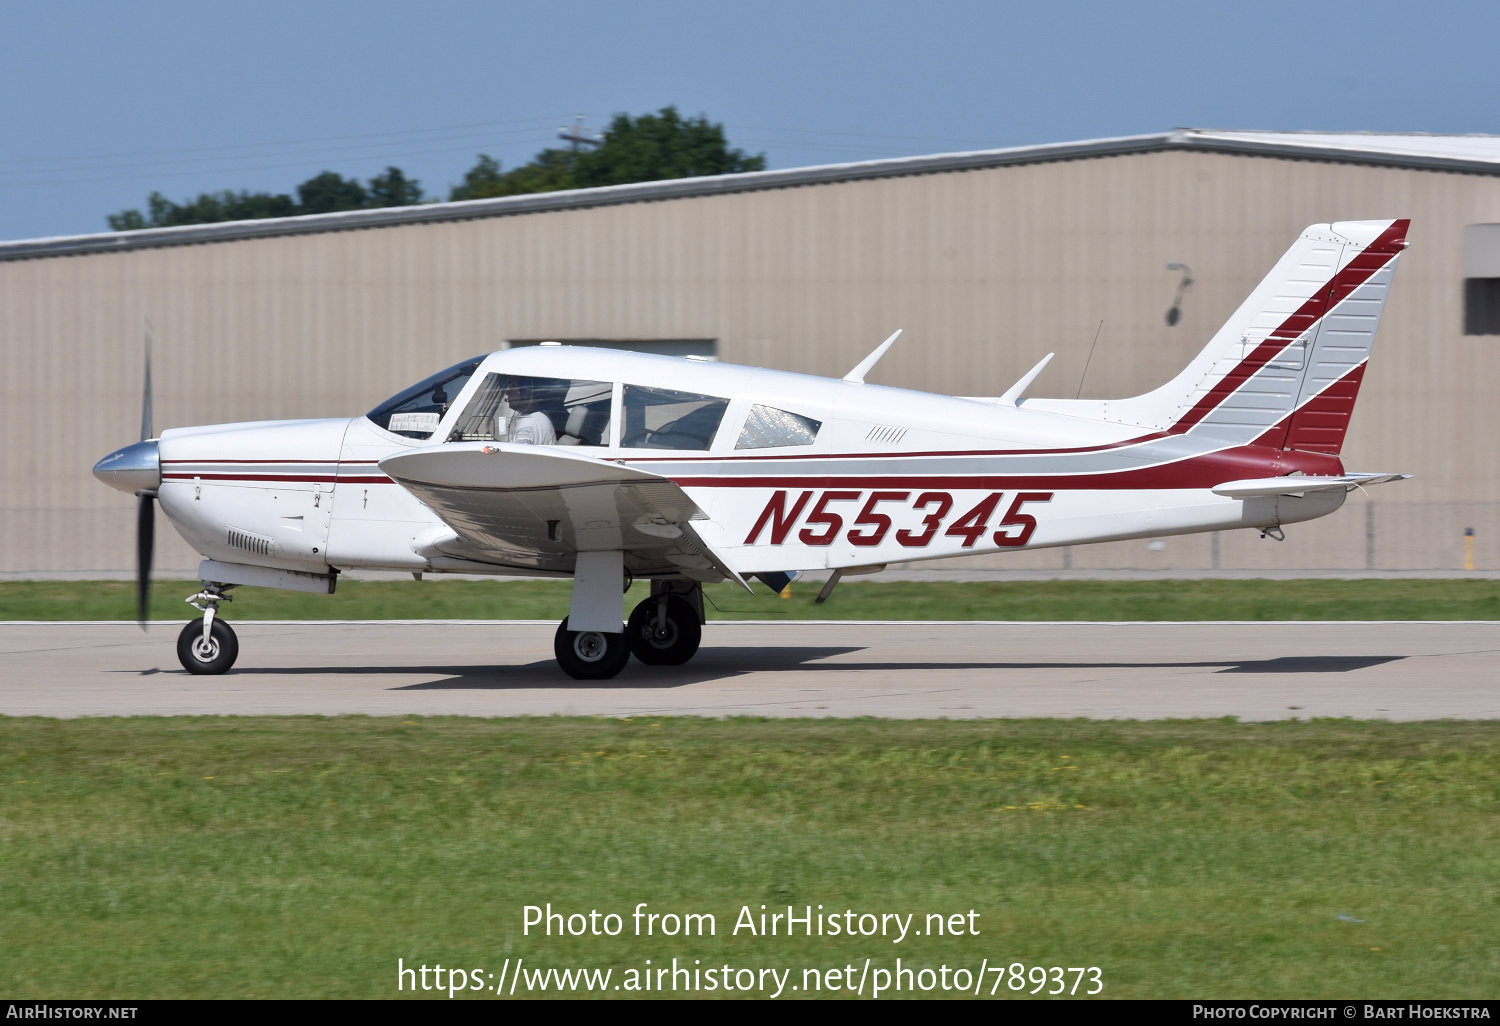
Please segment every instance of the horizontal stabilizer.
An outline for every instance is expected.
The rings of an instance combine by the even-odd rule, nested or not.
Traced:
[[[1241,498],[1301,494],[1312,492],[1334,490],[1350,490],[1356,487],[1411,478],[1410,474],[1374,473],[1353,473],[1339,476],[1315,476],[1295,475],[1264,479],[1242,480],[1223,483],[1211,489],[1216,494],[1233,498]]]

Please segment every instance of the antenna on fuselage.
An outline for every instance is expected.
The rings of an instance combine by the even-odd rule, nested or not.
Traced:
[[[904,329],[897,329],[891,336],[847,374],[843,378],[842,380],[857,383],[864,383],[865,376],[876,364],[900,335]]]
[[[997,400],[997,405],[1005,405],[1016,406],[1023,393],[1043,370],[1055,354],[1049,352],[1026,374],[1021,378]]]
[[[1095,349],[1101,332],[1104,321],[1101,319],[1092,344],[1083,370],[1075,399],[1081,398],[1081,389]]]

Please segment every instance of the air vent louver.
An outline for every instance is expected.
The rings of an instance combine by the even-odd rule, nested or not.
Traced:
[[[230,526],[227,530],[227,545],[254,554],[264,556],[270,556],[273,543],[271,538],[248,532]]]

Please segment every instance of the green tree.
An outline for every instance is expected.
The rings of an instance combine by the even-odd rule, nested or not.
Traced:
[[[728,146],[722,124],[712,124],[702,115],[684,120],[672,105],[654,114],[646,114],[634,119],[624,114],[615,115],[598,148],[578,155],[575,174],[580,188],[765,170],[764,154],[752,156]]]
[[[418,180],[407,178],[399,167],[388,166],[384,174],[373,177],[369,182],[368,197],[368,207],[389,207],[415,205],[422,201],[423,191]]]
[[[149,219],[138,210],[130,209],[107,217],[111,228],[118,231],[288,216],[298,212],[297,205],[286,194],[277,194],[224,191],[219,193],[204,193],[181,204],[174,203],[157,191],[148,196]]]
[[[107,215],[107,220],[111,229],[115,231],[128,231],[144,229],[148,226],[140,210],[136,209],[126,209],[117,214]]]
[[[475,166],[466,173],[463,184],[451,188],[450,201],[492,198],[516,195],[564,190],[578,187],[573,172],[573,154],[568,150],[546,149],[541,152],[529,163],[508,172],[502,172],[500,163],[488,155],[480,154]]]
[[[225,198],[234,197],[223,205],[222,212],[227,220],[240,220],[273,218],[291,216],[298,211],[290,196],[285,194],[251,193],[243,191],[237,194],[226,192],[222,194]]]
[[[463,183],[450,189],[450,200],[470,200],[587,187],[764,170],[765,154],[751,156],[728,145],[722,124],[710,123],[704,115],[685,119],[670,105],[655,114],[615,116],[596,149],[582,152],[556,148],[543,149],[530,163],[504,173],[495,158],[480,153],[477,163],[466,174]]]
[[[656,112],[640,115],[616,114],[597,146],[589,150],[545,148],[526,164],[505,172],[498,161],[482,152],[460,185],[450,188],[450,200],[470,200],[573,189],[764,170],[765,154],[750,155],[728,144],[722,124],[712,123],[703,115],[684,119],[673,105]],[[392,165],[365,184],[326,170],[297,186],[297,201],[285,194],[234,192],[205,193],[179,204],[154,191],[148,199],[147,214],[132,208],[106,217],[111,228],[117,231],[412,205],[423,201],[422,185]]]
[[[178,204],[156,191],[148,197],[146,213],[134,208],[106,216],[111,229],[118,231],[292,216],[421,203],[423,194],[419,181],[407,177],[401,169],[390,165],[384,173],[371,178],[368,188],[353,178],[346,179],[331,170],[323,172],[297,186],[297,200],[286,194],[260,193],[227,191],[203,194]]]
[[[299,214],[319,214],[362,209],[368,205],[369,193],[355,178],[346,179],[333,171],[325,171],[297,186],[299,201]]]
[[[450,189],[450,201],[472,200],[507,195],[505,180],[500,163],[489,155],[480,153],[476,163],[465,175],[463,183]]]
[[[574,172],[574,155],[570,150],[554,149],[549,148],[538,153],[531,162],[513,170],[506,176],[511,188],[510,194],[524,194],[566,190],[578,187]]]

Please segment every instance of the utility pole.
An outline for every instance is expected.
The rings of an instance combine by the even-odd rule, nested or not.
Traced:
[[[586,115],[575,115],[574,124],[571,129],[567,128],[558,128],[558,134],[560,138],[570,143],[572,152],[575,158],[579,150],[580,145],[596,147],[602,144],[602,138],[584,134],[583,123]]]

